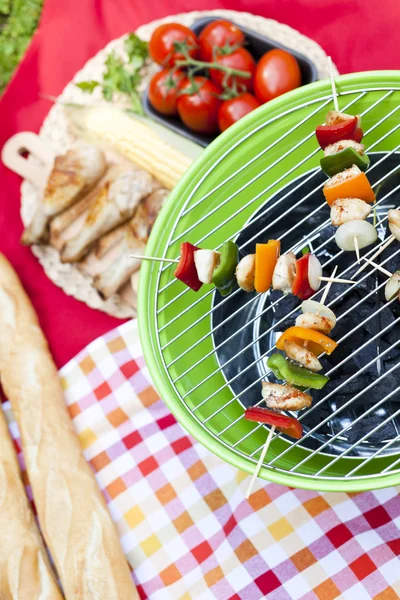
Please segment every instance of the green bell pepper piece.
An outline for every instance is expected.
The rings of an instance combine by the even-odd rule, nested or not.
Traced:
[[[280,354],[277,353],[272,355],[268,358],[267,365],[273,372],[278,379],[284,380],[294,386],[303,388],[322,389],[329,380],[329,377],[318,373],[315,373],[303,367],[300,367],[291,363]]]
[[[220,262],[214,271],[212,281],[222,296],[225,296],[231,293],[236,284],[235,270],[239,261],[239,254],[238,247],[233,241],[228,241],[223,244],[221,251]]]
[[[362,171],[366,171],[370,163],[370,160],[366,154],[360,155],[353,147],[348,147],[341,151],[331,155],[325,156],[320,160],[320,164],[321,168],[326,175],[330,177],[354,165],[358,166]]]

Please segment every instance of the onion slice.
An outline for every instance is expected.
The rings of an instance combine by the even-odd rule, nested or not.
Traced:
[[[332,321],[334,327],[336,324],[336,317],[333,311],[323,304],[319,302],[312,300],[306,300],[302,302],[301,307],[303,314],[309,313],[314,314],[318,314],[323,317],[326,317]]]
[[[355,249],[354,238],[356,237],[358,241],[358,247],[361,249],[373,244],[378,238],[375,227],[370,223],[366,221],[354,220],[345,223],[338,228],[335,237],[335,241],[340,248],[345,251],[354,251]]]
[[[308,278],[310,287],[316,292],[320,287],[321,283],[320,277],[323,275],[321,263],[315,255],[311,254],[309,257],[308,266]]]
[[[389,301],[395,297],[400,291],[400,271],[396,271],[390,278],[387,282],[385,288],[385,297],[387,301]]]

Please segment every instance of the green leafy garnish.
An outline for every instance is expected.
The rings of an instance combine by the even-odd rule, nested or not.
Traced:
[[[131,110],[136,113],[143,114],[143,109],[138,89],[142,79],[141,70],[148,56],[148,43],[142,40],[135,34],[131,33],[124,42],[124,48],[127,55],[128,61],[123,60],[114,50],[109,54],[105,62],[106,69],[104,73],[102,82],[92,80],[80,82],[76,84],[81,90],[87,93],[92,93],[96,87],[101,86],[104,99],[108,101],[112,101],[115,93],[119,93],[129,97],[131,104]]]
[[[38,24],[42,8],[43,0],[0,0],[0,95],[8,82],[15,68],[22,57]]]
[[[92,80],[90,81],[83,81],[76,84],[76,86],[82,90],[83,91],[88,93],[92,93],[95,88],[100,85],[99,82],[95,81],[96,80]]]

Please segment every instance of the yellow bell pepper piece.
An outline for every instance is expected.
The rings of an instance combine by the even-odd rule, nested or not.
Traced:
[[[255,265],[255,275],[254,286],[256,291],[260,293],[267,292],[272,283],[273,273],[278,259],[280,255],[280,240],[269,240],[267,244],[256,244]]]
[[[328,205],[331,206],[336,199],[343,198],[357,198],[369,203],[373,203],[376,199],[375,194],[371,186],[365,173],[360,171],[353,174],[350,173],[351,169],[336,174],[324,185],[323,192]]]
[[[276,343],[276,347],[281,350],[285,350],[284,340],[292,341],[303,347],[306,347],[317,356],[324,352],[331,354],[337,346],[336,342],[327,336],[317,331],[297,326],[293,326],[286,330],[279,338]]]

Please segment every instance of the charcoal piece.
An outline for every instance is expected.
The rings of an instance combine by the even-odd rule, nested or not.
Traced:
[[[356,366],[357,370],[363,368],[372,361],[377,358],[378,354],[377,346],[373,343],[372,343],[362,348],[353,356],[353,360]],[[368,367],[368,373],[375,375],[377,374],[377,360]]]
[[[346,433],[349,442],[353,444],[360,440],[365,435],[371,432],[376,427],[382,423],[382,418],[376,414],[370,417],[367,417],[354,424]],[[379,428],[376,432],[373,433],[365,440],[369,443],[379,443],[393,438],[396,434],[395,428],[392,422],[388,422],[388,423]]]
[[[366,331],[372,336],[394,323],[395,317],[392,312],[389,308],[385,308],[376,315],[366,321],[365,324]],[[380,302],[376,304],[378,304],[377,309],[381,308],[384,305]]]
[[[383,336],[380,341],[381,353],[388,350],[383,358],[384,362],[395,360],[400,358],[400,342],[397,346],[391,347],[394,343],[399,342],[399,330],[395,326],[395,328]],[[392,348],[389,351],[388,348]]]
[[[335,236],[337,228],[332,226],[333,225],[329,225],[323,229],[320,233],[320,245],[324,244],[324,247],[327,252],[334,255],[338,253],[338,249],[337,245],[335,241]]]
[[[365,372],[352,379],[346,378],[347,382],[345,387],[343,388],[346,395],[354,396],[363,390],[364,390],[373,382],[373,378],[369,372],[365,373]],[[361,398],[367,394],[363,394],[360,398]]]
[[[271,303],[281,300],[273,307],[275,322],[286,318],[289,313],[296,308],[300,308],[300,301],[297,297],[292,295],[283,296],[281,291],[270,291],[270,299]],[[289,317],[291,321],[291,327],[294,323],[295,317],[300,314],[300,310],[295,316],[294,314]]]
[[[334,409],[339,408],[371,384],[374,380],[370,374],[362,374],[352,379],[347,376],[341,376],[331,380],[324,386],[323,390],[318,390],[315,395],[315,402],[334,392],[340,387],[337,393],[333,393],[329,400],[331,405]],[[358,400],[357,405],[361,402],[365,404],[365,395],[363,395]],[[376,400],[370,399],[372,401]]]
[[[400,378],[399,373],[393,372],[388,374],[376,384],[373,387],[368,393],[369,399],[373,398],[376,403],[383,398],[388,395],[393,391],[400,385]],[[389,398],[391,402],[400,402],[400,388],[394,395]]]
[[[302,421],[303,426],[304,426],[308,429],[312,428],[318,425],[319,426],[318,433],[321,434],[325,434],[330,432],[330,427],[328,422],[320,427],[320,423],[324,420],[329,417],[332,411],[331,410],[329,402],[322,402],[318,408],[305,416]],[[313,393],[313,403],[314,405],[317,401]]]
[[[383,266],[392,273],[400,269],[400,253],[398,250],[398,246],[396,246],[396,242],[394,242],[385,249],[377,259],[376,262],[381,264],[385,263]],[[386,237],[388,237],[392,235],[388,229]]]
[[[340,394],[344,394],[345,390],[345,384],[348,378],[346,377],[337,377],[329,380],[326,384],[323,389],[315,391],[315,400],[319,400],[322,398],[324,398],[333,392],[339,387],[343,385],[340,391]]]

